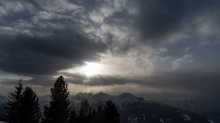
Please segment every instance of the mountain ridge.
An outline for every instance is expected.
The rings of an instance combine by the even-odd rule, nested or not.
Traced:
[[[73,95],[69,96],[69,99],[71,103],[70,106],[74,106],[75,110],[79,112],[80,106],[80,104],[81,100],[86,98],[90,104],[93,109],[94,107],[97,111],[98,106],[104,106],[106,101],[110,100],[113,101],[120,114],[121,123],[146,123],[148,122],[157,123],[206,123],[210,120],[211,122],[213,121],[207,118],[183,109],[166,105],[143,99],[145,98],[135,96],[130,93],[125,93],[115,96],[113,96],[109,94],[101,92],[100,92],[96,94],[86,93],[79,93],[74,96]],[[49,103],[50,97],[48,96],[44,96],[40,97],[40,102],[42,109],[44,105],[48,105]]]
[[[196,123],[194,122],[201,123],[207,123],[208,120],[213,121],[207,118],[191,112],[186,110],[175,107],[170,106],[154,102],[148,101],[141,97],[137,97],[129,93],[124,93],[117,96],[112,96],[106,93],[101,92],[91,96],[85,96],[86,93],[82,94],[82,98],[87,97],[88,102],[90,103],[91,107],[97,109],[99,105],[104,106],[106,101],[110,100],[114,102],[118,110],[121,115],[121,123],[144,123],[148,122],[157,123],[177,123],[175,122],[182,123]],[[74,97],[71,99],[69,99],[75,103],[75,110],[79,109],[80,103],[79,99],[77,102],[76,98],[80,99],[78,98],[80,97]]]

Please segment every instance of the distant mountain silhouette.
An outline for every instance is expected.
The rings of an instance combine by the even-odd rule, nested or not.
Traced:
[[[191,111],[192,112],[205,116],[207,116],[207,117],[212,119],[216,122],[214,123],[220,123],[220,105],[212,105],[211,102],[207,101],[199,100],[190,99],[192,100],[173,100],[166,99],[162,100],[151,100],[151,101],[164,104],[175,107]]]
[[[120,114],[121,123],[148,123],[146,122],[155,123],[207,123],[209,119],[205,117],[200,115],[183,109],[154,102],[145,100],[141,97],[136,97],[129,93],[124,93],[120,95],[116,96],[112,96],[108,94],[100,92],[101,93],[93,94],[82,93],[75,95],[77,96],[71,96],[69,97],[71,104],[69,105],[73,106],[74,104],[75,111],[79,111],[81,99],[87,98],[88,101],[92,107],[98,109],[98,106],[104,106],[106,101],[110,100],[114,102]],[[49,100],[48,96],[45,96],[40,99],[41,100],[41,104],[42,108],[45,105],[49,105]]]

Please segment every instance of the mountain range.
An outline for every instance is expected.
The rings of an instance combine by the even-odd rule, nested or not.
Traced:
[[[174,100],[165,99],[161,100],[150,100],[153,102],[159,103],[175,107],[191,111],[192,112],[199,114],[203,116],[207,116],[209,118],[214,120],[215,122],[216,123],[220,123],[220,105],[214,103],[209,101],[199,100],[192,99],[188,100]]]
[[[106,93],[100,92],[101,93],[94,94],[94,95],[90,93],[79,93],[74,96],[69,96],[70,104],[70,106],[74,107],[77,112],[80,108],[81,100],[86,98],[90,104],[93,109],[94,107],[97,111],[98,106],[104,106],[106,101],[110,100],[113,101],[120,114],[120,117],[121,123],[206,123],[209,121],[210,123],[214,123],[214,121],[208,118],[192,112],[188,110],[172,106],[162,104],[155,101],[148,101],[141,97],[136,97],[129,93],[124,93],[117,96],[113,96]],[[49,104],[50,98],[49,96],[44,96],[39,99],[42,108],[44,106]],[[4,105],[4,101],[8,98],[4,96],[0,96],[0,100],[1,104],[0,108],[0,112],[4,112],[2,105]]]

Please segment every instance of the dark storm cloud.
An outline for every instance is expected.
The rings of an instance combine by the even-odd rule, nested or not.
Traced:
[[[0,62],[1,70],[13,73],[22,74],[53,74],[59,70],[69,68],[74,64],[82,64],[85,60],[98,58],[98,53],[102,53],[108,48],[116,53],[122,53],[143,44],[150,45],[157,45],[163,42],[175,41],[181,39],[190,32],[194,32],[190,29],[192,29],[193,22],[200,17],[206,16],[210,13],[215,14],[219,9],[215,6],[219,6],[219,2],[213,0],[209,1],[170,1],[150,0],[144,1],[140,0],[134,1],[129,0],[115,1],[83,1],[79,0],[59,1],[53,1],[50,6],[49,1],[24,1],[20,0],[15,5],[12,1],[6,2],[2,2],[1,6],[2,6],[1,26],[8,29],[2,30],[1,37],[1,58]],[[85,33],[85,30],[92,30],[91,20],[97,23],[97,17],[103,19],[103,23],[99,23],[103,32],[105,38],[101,38],[97,36],[97,32],[93,32]],[[213,20],[218,17],[213,17],[212,22],[219,23]],[[102,43],[104,40],[107,44]],[[210,22],[208,19],[206,22]]]
[[[99,74],[92,76],[88,76],[84,74],[72,74],[64,73],[64,78],[65,76],[67,77],[66,80],[69,84],[70,83],[79,85],[94,86],[98,86],[115,85],[119,85],[129,83],[131,82],[129,78],[120,77],[120,76],[103,75]]]
[[[23,26],[18,28],[19,32],[14,32],[12,28],[12,34],[5,32],[1,32],[4,34],[0,34],[1,39],[0,44],[0,69],[7,72],[21,75],[32,76],[35,74],[42,74],[51,75],[55,73],[60,70],[66,69],[78,65],[82,65],[84,61],[88,60],[99,60],[99,53],[105,52],[106,46],[101,40],[92,33],[86,33],[83,29],[91,27],[87,24],[82,24],[76,19],[65,17],[53,17],[49,12],[45,12],[43,17],[47,19],[39,19],[41,16],[36,17],[38,17],[37,24],[34,19],[37,14],[33,14],[30,18],[33,18],[27,20],[26,16],[21,16],[24,15],[31,16],[25,7],[25,3],[23,6],[18,9],[22,10],[13,12],[14,13],[20,13],[19,18],[10,14],[10,10],[3,18],[2,20],[6,27],[11,28],[9,23],[15,26],[20,24],[20,19],[24,20],[23,21]],[[35,4],[30,3],[24,2],[30,6],[34,7]],[[13,21],[9,19],[4,19],[8,17],[13,18]],[[26,30],[28,30],[27,33],[21,33]],[[67,14],[68,12],[63,14],[63,15]],[[4,21],[8,21],[5,24]],[[25,26],[25,24],[28,25],[30,26]]]
[[[70,73],[65,73],[65,72],[61,74],[65,79],[65,82],[68,83],[77,85],[94,86],[103,86],[122,85],[124,84],[137,82],[140,80],[136,79],[132,79],[124,77],[118,76],[102,75],[88,76],[84,74]],[[32,75],[32,78],[28,80],[26,80],[21,77],[21,80],[22,78],[24,84],[38,85],[41,86],[45,87],[49,87],[53,86],[53,85],[56,80],[60,75],[55,76],[55,78],[50,76],[44,75]],[[9,79],[4,79],[4,80],[2,83],[6,85],[16,85],[17,83],[17,81]]]
[[[21,80],[25,87],[26,85],[37,86],[35,85],[42,87],[42,90],[45,86],[45,88],[48,87],[52,87],[57,78],[54,78],[50,76],[38,75],[34,75],[30,78],[26,78],[21,76],[18,78],[13,79],[5,78],[2,80],[1,84],[6,85],[12,86],[16,86],[20,80]]]
[[[150,82],[142,83],[148,86],[150,86],[156,88],[163,88],[167,90],[163,93],[158,94],[154,94],[155,98],[168,98],[172,99],[191,98],[195,98],[199,99],[212,101],[216,101],[220,102],[220,100],[216,98],[220,92],[219,88],[220,84],[219,83],[220,79],[219,75],[220,71],[210,71],[203,70],[199,71],[195,71],[175,72],[167,73],[160,75],[155,75],[146,80]],[[175,92],[170,92],[168,91],[173,89],[177,89],[176,90]],[[152,98],[154,98],[153,95],[147,94],[145,94]]]
[[[145,95],[145,97],[161,96],[172,97],[190,97],[190,93],[185,92],[194,92],[205,99],[218,97],[219,91],[219,67],[210,66],[211,71],[201,73],[201,71],[207,71],[207,69],[198,69],[194,71],[192,69],[196,63],[191,66],[184,64],[194,60],[193,59],[197,60],[197,64],[201,63],[202,68],[212,61],[216,61],[220,57],[209,54],[217,54],[218,46],[212,47],[212,52],[209,48],[197,50],[188,43],[185,44],[180,53],[168,48],[166,49],[167,54],[163,57],[174,61],[160,60],[170,62],[168,67],[164,65],[165,63],[161,62],[162,66],[155,63],[159,60],[153,57],[158,57],[165,55],[156,51],[151,56],[151,50],[141,50],[140,46],[144,46],[152,48],[162,47],[174,42],[178,43],[179,40],[187,42],[190,37],[190,42],[197,41],[194,45],[211,43],[215,44],[219,43],[220,21],[220,4],[218,0],[183,0],[179,1],[175,0],[166,1],[160,0],[76,0],[21,0],[13,1],[9,0],[0,2],[0,70],[9,73],[33,78],[24,82],[26,83],[48,87],[53,85],[56,80],[52,76],[59,75],[58,71],[82,65],[86,61],[100,61],[100,54],[110,50],[113,55],[121,56],[125,55],[132,49],[138,52],[138,55],[130,55],[134,57],[142,57],[141,60],[136,59],[137,67],[144,68],[145,59],[152,60],[150,65],[159,66],[166,68],[177,68],[177,69],[163,73],[156,71],[149,76],[132,76],[108,75],[87,76],[82,74],[62,73],[65,78],[66,82],[78,85],[93,86],[105,86],[124,85],[134,83],[142,87],[165,90],[163,93],[158,92],[155,94]],[[15,84],[10,80],[5,80],[3,84]],[[179,44],[174,46],[177,50],[183,44]],[[191,47],[184,51],[189,54],[182,54],[185,47]],[[141,56],[140,54],[147,54],[146,58]],[[199,63],[196,56],[200,56]],[[182,72],[181,69],[188,69]],[[213,68],[217,69],[216,72]]]
[[[146,88],[139,94],[146,98],[151,99],[162,99],[166,98],[173,99],[191,99],[189,98],[206,99],[220,101],[220,100],[216,98],[220,92],[219,87],[220,89],[220,85],[219,83],[220,79],[219,75],[220,71],[213,70],[209,71],[204,70],[200,70],[200,72],[196,71],[175,71],[163,73],[154,73],[153,75],[147,76],[136,76],[126,77],[120,76],[98,75],[89,77],[85,75],[79,74],[64,74],[64,77],[66,77],[65,82],[77,85],[94,86],[107,86],[118,85],[135,84],[139,85],[139,90],[143,89],[141,88]],[[118,90],[119,92],[117,93],[123,93]],[[149,89],[154,90],[155,91],[150,91],[151,90]]]
[[[37,85],[42,87],[42,88],[46,87],[45,88],[49,87],[50,88],[53,86],[59,76],[57,76],[57,78],[54,78],[50,76],[42,75],[38,76],[40,75],[36,75],[32,76],[32,79],[28,80],[23,80],[24,85],[29,85],[27,84],[32,85]]]
[[[174,33],[181,32],[185,30],[185,27],[190,27],[190,23],[204,12],[205,12],[206,9],[210,9],[215,2],[211,1],[197,0],[192,1],[188,0],[182,1],[177,1],[173,0],[169,1],[153,0],[149,0],[147,1],[142,1],[138,3],[138,7],[141,8],[137,11],[140,12],[137,14],[136,21],[137,26],[140,30],[142,38],[145,39],[153,40],[152,43],[157,43],[158,39],[160,41],[168,36],[172,35]]]
[[[125,52],[137,45],[157,46],[161,46],[161,44],[171,43],[185,40],[188,38],[196,38],[202,40],[205,36],[209,37],[208,42],[212,42],[214,41],[209,39],[213,38],[219,40],[215,38],[219,35],[216,34],[217,28],[219,24],[219,19],[220,5],[219,1],[213,0],[209,1],[203,0],[202,1],[196,0],[192,1],[190,0],[180,1],[170,0],[172,1],[150,0],[140,0],[134,1],[130,0],[125,0],[126,2],[125,6],[123,6],[123,11],[117,11],[113,12],[113,15],[106,17],[102,25],[102,28],[105,32],[107,40],[108,42],[110,39],[110,47],[112,44],[112,50],[118,51],[118,53],[125,51]],[[120,12],[125,12],[121,17],[117,17],[117,13],[122,13]],[[115,30],[126,34],[115,34]],[[112,41],[119,41],[116,43],[120,45],[115,46]],[[198,45],[201,42],[197,42]]]
[[[75,64],[82,64],[86,60],[95,59],[97,60],[99,52],[103,52],[106,46],[100,42],[94,42],[86,36],[78,33],[71,29],[64,29],[62,30],[50,30],[54,35],[50,37],[26,36],[28,35],[17,35],[11,38],[10,36],[5,36],[1,35],[1,39],[2,38],[0,47],[1,51],[1,56],[0,65],[2,70],[13,73],[24,74],[52,74],[59,70],[68,68]]]

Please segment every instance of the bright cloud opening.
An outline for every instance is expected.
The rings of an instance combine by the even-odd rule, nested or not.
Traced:
[[[86,65],[82,67],[81,72],[86,74],[87,76],[91,76],[97,74],[101,73],[100,72],[100,69],[101,65],[97,63],[92,63],[86,62],[85,61]]]

